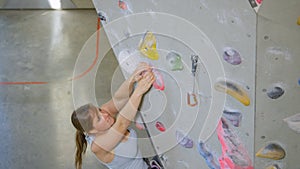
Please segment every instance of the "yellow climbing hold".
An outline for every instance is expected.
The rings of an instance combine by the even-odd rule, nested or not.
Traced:
[[[300,15],[297,20],[297,24],[300,25]]]
[[[283,148],[279,145],[275,143],[271,143],[267,145],[259,150],[256,154],[257,157],[266,158],[270,159],[279,160],[284,158],[286,153],[285,152]]]
[[[280,168],[277,164],[275,164],[273,165],[269,166],[265,169],[280,169]]]
[[[250,105],[250,99],[246,91],[240,86],[234,83],[227,80],[220,80],[214,86],[217,91],[224,92],[236,99],[240,102],[246,106]]]
[[[152,32],[147,31],[144,36],[140,43],[139,48],[140,52],[145,56],[153,60],[158,60],[159,58],[159,57],[156,47],[156,39]]]

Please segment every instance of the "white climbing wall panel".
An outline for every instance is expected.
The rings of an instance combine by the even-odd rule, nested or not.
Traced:
[[[138,62],[144,61],[154,66],[155,73],[158,80],[156,84],[145,97],[141,109],[141,114],[151,138],[156,153],[160,155],[163,166],[168,169],[197,168],[225,168],[224,166],[248,168],[253,168],[254,152],[254,130],[256,45],[256,13],[247,0],[230,0],[226,1],[192,0],[181,1],[177,0],[166,0],[162,1],[156,0],[94,0],[95,7],[102,20],[103,27],[126,78],[134,69]],[[154,41],[148,41],[145,45],[151,46],[145,52],[158,52],[158,58],[147,57],[141,53],[139,46],[152,33],[156,40],[156,47]],[[198,55],[197,67],[192,66],[192,55]],[[195,77],[191,69],[195,67]],[[223,115],[223,126],[220,120]],[[222,82],[226,78],[228,82]]]
[[[296,24],[300,16],[300,0],[281,1],[277,0],[265,0],[258,13],[257,34],[257,72],[256,111],[256,121],[255,148],[256,152],[260,149],[269,144],[275,143],[281,146],[285,151],[285,158],[276,160],[265,158],[256,157],[256,168],[265,168],[271,165],[276,165],[282,169],[299,169],[300,137],[300,86],[299,82],[300,74],[300,23]],[[284,121],[287,117],[292,117],[289,121]],[[272,148],[273,151],[279,148]],[[284,93],[280,92],[281,88]],[[272,100],[269,96],[273,98]]]

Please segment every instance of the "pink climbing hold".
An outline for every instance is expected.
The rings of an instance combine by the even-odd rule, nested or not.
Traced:
[[[263,0],[257,0],[255,1],[259,4],[261,4]]]
[[[141,123],[135,122],[135,126],[140,130],[145,130],[145,128],[143,124]]]
[[[254,169],[249,155],[246,149],[235,134],[229,129],[229,125],[227,124],[223,118],[222,117],[218,125],[217,130],[218,138],[222,146],[222,155],[219,160],[221,169]]]
[[[162,124],[164,123],[162,123],[158,121],[157,123],[156,121],[156,125],[155,125],[158,130],[162,132],[164,132],[166,129],[164,125]]]
[[[153,84],[153,87],[156,89],[163,91],[165,87],[165,86],[162,75],[161,74],[161,73],[156,70],[152,69],[154,70],[152,70],[156,78],[156,80]]]
[[[118,4],[121,9],[126,10],[128,9],[127,6],[126,2],[122,1],[124,0],[119,0],[119,3]]]

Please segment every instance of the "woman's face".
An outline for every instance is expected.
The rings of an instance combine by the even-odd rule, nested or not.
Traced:
[[[115,120],[109,113],[99,108],[95,107],[91,108],[91,109],[93,121],[93,125],[94,129],[88,133],[97,133],[102,132],[107,130],[114,124]]]

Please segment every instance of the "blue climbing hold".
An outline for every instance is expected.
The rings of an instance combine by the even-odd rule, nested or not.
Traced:
[[[211,169],[220,169],[220,167],[218,163],[219,162],[216,162],[214,157],[212,153],[208,150],[205,144],[205,142],[204,144],[201,140],[197,146],[198,151],[201,156],[205,159],[207,166]]]

